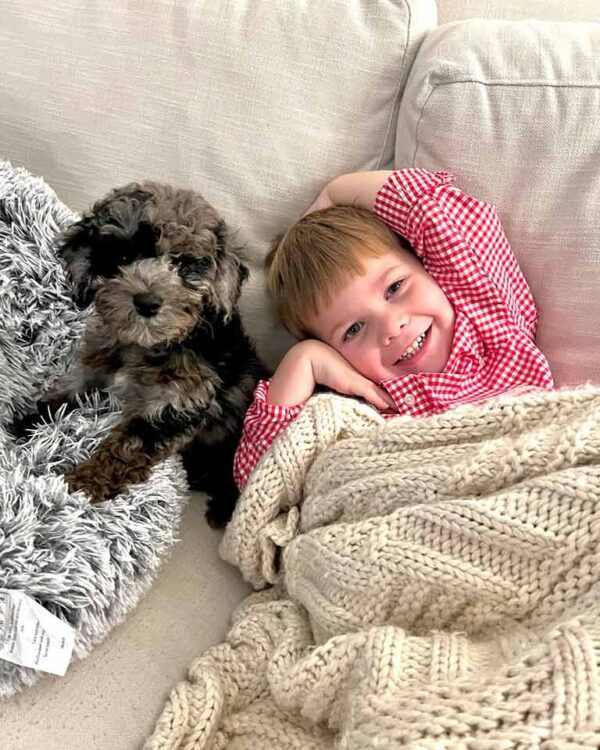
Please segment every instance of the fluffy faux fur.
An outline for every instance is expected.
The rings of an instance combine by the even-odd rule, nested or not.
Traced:
[[[148,590],[176,540],[182,512],[190,496],[180,460],[174,456],[156,467],[147,481],[123,494],[118,500],[98,506],[90,504],[85,495],[69,493],[64,477],[75,462],[85,460],[120,420],[120,404],[112,396],[96,392],[82,398],[73,411],[60,411],[17,445],[5,428],[14,413],[30,410],[37,396],[68,369],[76,343],[81,337],[90,310],[77,310],[71,295],[72,286],[62,263],[56,258],[53,242],[57,234],[80,218],[66,207],[43,180],[0,160],[0,588],[23,590],[48,610],[76,628],[74,659],[86,656],[133,609]],[[33,683],[41,676],[40,672],[0,659],[0,700]]]

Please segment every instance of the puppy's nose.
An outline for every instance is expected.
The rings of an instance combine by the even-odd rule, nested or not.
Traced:
[[[151,292],[147,292],[145,293],[139,293],[133,296],[133,300],[134,306],[140,315],[147,317],[151,317],[156,315],[161,306],[163,300],[161,297]]]

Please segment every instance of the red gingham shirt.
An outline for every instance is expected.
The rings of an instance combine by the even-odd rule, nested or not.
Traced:
[[[453,186],[455,178],[447,172],[430,173],[422,169],[407,169],[393,173],[378,192],[373,211],[394,230],[409,241],[427,271],[442,288],[455,309],[455,328],[451,352],[444,372],[408,374],[380,382],[394,400],[397,412],[384,412],[382,416],[389,418],[402,414],[416,417],[443,412],[459,404],[479,402],[514,389],[554,388],[548,362],[534,343],[537,312],[531,293],[502,229],[493,206],[475,199]],[[252,470],[271,443],[299,414],[304,405],[285,407],[267,403],[268,383],[262,380],[256,388],[254,400],[246,415],[243,433],[234,462],[235,481],[240,489],[244,487]]]

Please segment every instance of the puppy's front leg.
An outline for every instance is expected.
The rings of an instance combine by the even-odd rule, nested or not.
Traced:
[[[182,417],[173,419],[172,415],[167,415],[163,412],[160,419],[152,420],[140,417],[132,417],[121,422],[108,437],[103,440],[90,458],[76,466],[65,478],[71,492],[81,490],[94,502],[109,499],[121,493],[130,485],[146,481],[155,465],[183,447],[192,437],[192,422]]]

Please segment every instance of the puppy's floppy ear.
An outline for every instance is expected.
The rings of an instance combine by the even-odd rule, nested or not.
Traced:
[[[229,242],[228,231],[225,221],[220,220],[212,230],[216,239],[216,243],[217,257],[220,258],[225,253]]]
[[[237,304],[240,294],[242,284],[249,278],[249,270],[241,258],[241,248],[234,244],[231,233],[224,221],[220,221],[213,230],[217,241],[217,277],[215,282],[216,304],[225,314],[225,319],[229,318]]]
[[[249,277],[249,269],[243,261],[241,256],[242,251],[240,247],[233,247],[231,234],[225,222],[221,219],[213,231],[217,240],[217,257],[220,259],[228,254],[233,254],[230,258],[236,262],[239,278],[239,285],[243,284]]]
[[[238,266],[240,281],[240,287],[249,277],[249,270],[247,266],[238,257]]]
[[[91,247],[98,234],[98,227],[87,218],[84,218],[72,225],[58,237],[55,244],[58,256],[62,258],[74,285],[74,300],[80,309],[87,307],[93,300],[96,290],[93,284],[94,280],[91,271]]]

